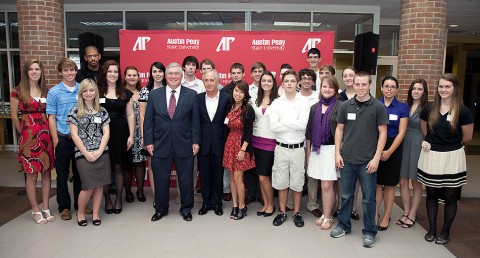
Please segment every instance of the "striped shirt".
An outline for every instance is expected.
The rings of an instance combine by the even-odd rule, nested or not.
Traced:
[[[57,132],[66,135],[70,134],[70,128],[67,122],[67,117],[71,109],[77,105],[77,99],[79,88],[79,83],[76,83],[75,87],[73,92],[67,89],[63,82],[63,81],[56,85],[48,91],[47,100],[47,105],[46,112],[49,116],[51,114],[56,116],[56,120]]]

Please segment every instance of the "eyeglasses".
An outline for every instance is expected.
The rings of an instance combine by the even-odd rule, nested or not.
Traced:
[[[94,59],[99,58],[99,54],[95,54],[93,55],[89,55],[85,56],[88,58],[86,59]]]
[[[398,87],[391,85],[385,85],[381,87],[388,90],[396,89]]]
[[[312,81],[314,80],[310,77],[302,77],[301,80],[304,81]]]

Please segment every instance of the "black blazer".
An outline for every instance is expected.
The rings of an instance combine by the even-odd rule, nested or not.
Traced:
[[[255,120],[255,112],[252,106],[249,105],[247,111],[248,117],[246,123],[244,123],[241,141],[241,147],[243,144],[243,142],[247,142],[248,144],[246,151],[247,152],[251,154],[253,153],[253,147],[251,142],[253,131],[253,124]],[[230,104],[228,108],[228,110],[227,115],[231,110],[232,104]],[[227,128],[226,130],[228,136],[229,129]],[[250,155],[251,158],[254,155]]]
[[[153,156],[163,158],[167,157],[172,151],[175,156],[180,157],[184,157],[193,156],[192,144],[200,144],[200,127],[198,106],[196,97],[197,93],[193,90],[180,86],[181,88],[179,97],[173,118],[172,120],[168,114],[166,92],[166,87],[159,88],[150,92],[145,115],[144,125],[144,145],[154,144],[154,149]]]
[[[214,116],[213,121],[211,121],[207,111],[205,97],[206,99],[206,92],[201,93],[197,95],[197,102],[199,106],[201,131],[201,138],[200,155],[207,155],[211,151],[217,155],[223,155],[224,147],[226,139],[225,132],[225,126],[224,122],[229,110],[228,108],[230,104],[230,97],[227,93],[220,91],[219,94],[218,106]]]

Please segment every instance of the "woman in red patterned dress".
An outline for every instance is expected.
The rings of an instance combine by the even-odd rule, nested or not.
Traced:
[[[232,96],[232,104],[231,109],[226,118],[225,123],[229,131],[225,145],[223,165],[230,173],[230,182],[233,206],[230,218],[237,220],[243,219],[246,215],[247,208],[245,204],[245,187],[243,181],[243,172],[255,167],[253,155],[253,149],[251,145],[251,141],[253,129],[253,123],[255,119],[255,113],[249,102],[250,98],[249,93],[249,85],[244,81],[238,81],[234,89]]]
[[[51,171],[54,166],[53,144],[49,130],[49,126],[47,117],[45,113],[46,105],[46,97],[48,90],[45,83],[43,64],[36,60],[32,60],[26,62],[22,70],[21,80],[18,86],[11,91],[11,114],[14,125],[20,136],[18,141],[19,147],[19,171],[24,171],[26,174],[26,189],[28,197],[32,207],[32,214],[34,221],[38,224],[44,224],[55,221],[49,210],[49,195],[51,183]],[[42,191],[43,209],[40,211],[36,196],[36,184],[38,173],[42,173],[41,177],[42,181]]]

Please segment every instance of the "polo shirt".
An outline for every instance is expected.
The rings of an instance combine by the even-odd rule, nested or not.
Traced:
[[[362,164],[371,161],[375,154],[379,137],[378,126],[383,125],[388,125],[389,123],[385,107],[382,103],[372,97],[360,107],[356,104],[355,97],[342,103],[336,119],[337,123],[344,124],[343,141],[341,153],[344,162],[352,164]]]
[[[407,118],[408,120],[409,114],[409,109],[407,103],[403,103],[399,102],[395,97],[392,101],[389,106],[385,106],[386,108],[387,115],[389,120],[389,124],[387,126],[387,137],[390,138],[394,138],[398,135],[398,131],[401,117],[402,118]],[[380,102],[384,104],[384,97],[380,98]]]
[[[49,90],[47,96],[47,104],[46,111],[47,115],[56,115],[56,120],[57,132],[67,135],[70,134],[70,128],[67,122],[67,117],[71,109],[77,105],[77,99],[79,88],[79,84],[77,81],[73,92],[67,89],[62,81]]]

